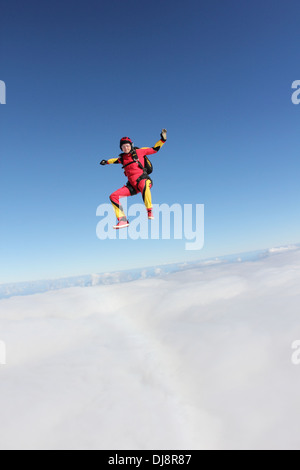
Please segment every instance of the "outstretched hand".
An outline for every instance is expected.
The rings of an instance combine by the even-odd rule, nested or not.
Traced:
[[[102,160],[100,163],[100,165],[107,165],[108,164],[107,160]]]
[[[167,131],[166,129],[162,129],[161,136],[162,140],[165,141],[167,140]]]

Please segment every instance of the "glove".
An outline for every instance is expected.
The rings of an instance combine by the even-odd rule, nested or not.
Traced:
[[[162,140],[162,141],[166,141],[167,139],[167,131],[166,129],[162,129],[162,131],[160,135]]]
[[[100,165],[104,165],[108,164],[107,160],[102,160],[100,163]]]

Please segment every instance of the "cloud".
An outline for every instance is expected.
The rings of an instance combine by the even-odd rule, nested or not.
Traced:
[[[297,250],[300,248],[296,245],[289,245],[285,246],[275,247],[268,249],[269,253],[279,253],[284,251],[288,251]]]
[[[299,312],[300,296],[300,249],[291,250],[268,251],[265,257],[250,261],[209,264],[200,263],[166,275],[156,270],[157,276],[137,280],[97,286],[98,278],[96,274],[90,287],[72,287],[24,297],[15,297],[0,300],[0,339],[6,343],[7,364],[0,367],[1,393],[1,410],[0,449],[214,449],[299,449],[298,426],[300,415],[298,401],[300,378],[300,366],[292,365],[292,342],[300,338]]]

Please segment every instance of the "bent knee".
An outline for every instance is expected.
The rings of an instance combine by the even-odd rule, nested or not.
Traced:
[[[119,189],[117,190],[116,190],[112,193],[111,194],[109,197],[111,199],[115,199],[120,197],[121,190]]]
[[[114,193],[112,193],[109,197],[109,198],[111,202],[115,202],[118,201],[119,197],[117,195],[115,191]]]

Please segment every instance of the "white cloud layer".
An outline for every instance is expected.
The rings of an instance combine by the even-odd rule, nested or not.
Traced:
[[[0,300],[0,338],[6,345],[6,365],[0,365],[0,449],[299,449],[299,408],[300,366],[292,364],[292,343],[300,338],[299,306],[300,302],[300,251],[297,246],[287,250],[269,250],[268,256],[258,260],[229,263],[204,264],[166,275],[112,285],[96,285],[89,287],[74,287],[39,294]]]

